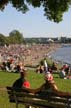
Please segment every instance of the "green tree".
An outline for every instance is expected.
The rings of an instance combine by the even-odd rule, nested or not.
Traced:
[[[16,44],[14,43],[19,44],[24,43],[24,39],[22,34],[18,31],[17,30],[13,30],[13,31],[9,33],[8,41],[13,44]]]
[[[12,6],[16,8],[18,11],[23,11],[21,12],[25,13],[30,9],[28,8],[30,4],[31,5],[34,7],[34,8],[42,6],[44,10],[44,14],[47,18],[48,19],[50,20],[58,23],[58,22],[62,21],[63,15],[64,12],[68,11],[69,8],[71,4],[71,0],[0,0],[0,10],[4,10],[5,6],[9,3],[13,5]]]
[[[0,34],[0,46],[2,46],[6,44],[6,40],[5,42],[6,37],[4,35]]]

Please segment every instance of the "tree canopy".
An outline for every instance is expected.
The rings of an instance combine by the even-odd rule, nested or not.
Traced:
[[[12,6],[16,8],[18,11],[22,11],[22,13],[26,13],[29,9],[29,5],[32,5],[34,8],[42,6],[44,10],[44,16],[47,16],[45,17],[51,21],[53,21],[59,23],[61,20],[62,22],[63,14],[64,12],[68,11],[69,8],[71,4],[71,0],[0,0],[0,9],[2,12],[5,8],[5,7],[8,3],[12,4]]]

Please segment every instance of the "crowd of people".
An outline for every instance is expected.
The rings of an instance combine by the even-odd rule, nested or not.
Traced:
[[[25,92],[29,92],[35,94],[43,95],[43,93],[45,97],[48,90],[49,91],[53,92],[57,94],[58,94],[62,93],[58,91],[58,88],[55,83],[53,75],[53,71],[57,71],[55,72],[59,71],[57,70],[57,66],[55,62],[53,62],[51,67],[49,67],[49,66],[46,59],[49,55],[48,53],[53,50],[55,50],[55,46],[49,48],[49,46],[45,44],[46,45],[41,44],[40,46],[40,44],[38,45],[29,46],[23,45],[16,45],[4,46],[0,46],[0,70],[4,70],[10,72],[15,72],[19,73],[20,77],[13,83],[12,87],[17,89],[21,88],[25,90]],[[33,63],[34,67],[38,62],[39,64],[39,61],[43,59],[44,57],[43,65],[40,64],[38,69],[37,70],[38,73],[44,73],[44,77],[45,83],[38,88],[36,89],[31,89],[31,85],[29,81],[27,79],[27,70],[25,69],[25,65],[30,64],[28,65],[32,65]],[[71,68],[68,64],[65,64],[65,66],[64,64],[60,70],[59,75],[60,78],[68,79],[71,79]],[[46,93],[44,93],[44,90],[46,90]],[[28,108],[28,106],[25,107]]]
[[[25,45],[21,45],[15,44],[17,45],[13,45],[5,46],[7,45],[3,46],[0,46],[0,66],[2,62],[4,66],[9,60],[10,58],[12,63],[11,62],[11,66],[17,65],[19,61],[23,62],[25,66],[26,65],[34,65],[34,66],[38,64],[41,59],[46,57],[49,56],[49,52],[52,52],[50,51],[55,50],[55,45],[42,44],[38,44],[28,45],[29,44]]]
[[[25,66],[27,62],[29,62],[30,61],[29,65],[30,63],[31,65],[31,61],[33,61],[32,63],[35,65],[35,61],[39,62],[38,61],[39,59],[42,60],[40,59],[45,58],[44,61],[43,65],[40,65],[39,68],[40,73],[44,73],[46,77],[47,74],[49,76],[48,80],[51,81],[49,80],[53,80],[53,70],[57,71],[57,67],[54,61],[51,68],[50,66],[49,68],[47,61],[46,62],[46,58],[48,55],[48,51],[49,53],[50,49],[54,49],[54,46],[53,48],[49,48],[49,46],[45,44],[46,45],[40,44],[42,45],[38,44],[40,45],[27,46],[29,45],[16,45],[4,46],[0,46],[0,69],[5,70],[9,72],[19,72],[20,74],[20,78],[17,80],[16,81],[13,85],[13,87],[25,87],[30,88],[30,84],[26,79],[26,71],[24,67],[24,64]],[[60,78],[64,78],[65,79],[69,78],[69,79],[71,78],[70,75],[71,69],[69,65],[65,64],[65,66],[64,64],[60,70],[59,74]],[[27,60],[28,58],[28,61]]]
[[[37,67],[36,72],[37,73],[47,73],[49,71],[51,73],[59,71],[58,70],[58,65],[57,67],[58,63],[53,61],[52,62],[51,66],[49,65],[46,58],[45,57],[42,64],[40,63],[41,64]]]
[[[57,72],[58,73],[60,78],[67,79],[71,79],[71,66],[70,65],[66,63],[62,64],[62,67],[59,68],[59,70],[57,65],[59,65],[57,63],[53,61],[52,65],[50,67],[48,64],[45,58],[43,64],[44,65],[39,65],[39,66],[36,70],[37,73],[46,73],[51,72],[49,73]]]

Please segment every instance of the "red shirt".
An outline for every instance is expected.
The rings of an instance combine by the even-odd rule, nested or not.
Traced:
[[[23,87],[30,88],[30,83],[27,81],[26,80],[23,84]]]

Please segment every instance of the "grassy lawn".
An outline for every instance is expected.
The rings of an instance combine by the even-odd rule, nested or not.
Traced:
[[[13,82],[17,79],[19,78],[19,73],[15,73],[3,72],[0,71],[0,87],[12,86]],[[37,88],[41,86],[44,82],[44,75],[42,74],[37,74],[33,71],[28,71],[27,78],[29,81],[31,85],[31,88]],[[59,89],[59,90],[64,91],[70,92],[71,90],[71,80],[64,79],[60,79],[58,75],[59,74],[54,74],[54,79]],[[15,108],[15,104],[13,104],[9,103],[7,92],[3,90],[0,90],[0,108]],[[23,105],[19,105],[19,108],[23,108]]]

